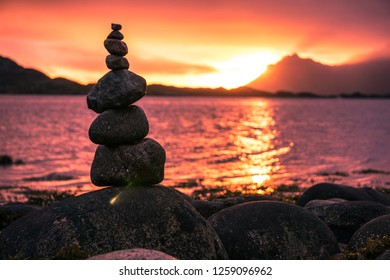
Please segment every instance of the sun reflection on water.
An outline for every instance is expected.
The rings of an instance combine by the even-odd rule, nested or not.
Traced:
[[[202,178],[200,187],[206,189],[212,189],[214,192],[220,190],[221,194],[229,192],[248,194],[270,194],[274,192],[274,174],[279,173],[283,167],[280,160],[280,156],[289,152],[291,148],[292,144],[288,145],[278,142],[277,138],[279,134],[276,123],[273,117],[274,113],[273,108],[264,101],[256,101],[246,106],[247,111],[234,114],[220,116],[216,116],[214,121],[218,123],[219,128],[229,127],[229,131],[223,131],[223,135],[219,134],[209,141],[207,146],[196,143],[205,150],[201,153],[195,153],[197,159],[201,161],[204,156],[208,158],[207,164],[203,165],[202,174],[197,178]]]

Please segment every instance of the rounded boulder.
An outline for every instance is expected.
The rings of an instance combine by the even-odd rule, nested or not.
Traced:
[[[309,201],[317,199],[325,200],[333,198],[339,198],[344,199],[350,201],[373,201],[381,203],[385,205],[390,205],[390,199],[379,192],[373,189],[367,187],[361,188],[356,188],[349,186],[342,185],[329,183],[321,183],[313,186],[307,189],[301,196],[297,201],[297,205],[301,206],[305,206]]]
[[[390,243],[390,214],[384,215],[376,218],[365,224],[356,231],[351,238],[348,244],[348,249],[351,251],[356,251],[364,247],[366,247],[369,240],[373,241],[377,241],[382,242],[380,241],[386,238],[388,243]],[[389,247],[385,249],[390,249]]]
[[[119,250],[139,248],[161,251],[179,259],[226,259],[227,255],[219,238],[213,229],[203,217],[184,199],[176,192],[165,187],[157,186],[127,187],[117,187],[107,188],[64,200],[48,207],[25,216],[6,228],[0,233],[0,259],[85,259],[89,257]]]
[[[271,200],[275,200],[269,196],[261,195],[245,195],[243,196],[235,196],[222,199],[217,199],[209,201],[195,200],[191,201],[192,206],[207,219],[214,214],[226,208],[236,205],[248,202],[258,201]]]
[[[263,201],[261,202],[252,202],[241,204],[227,208],[215,214],[208,219],[220,237],[224,245],[230,259],[326,259],[339,252],[337,241],[330,229],[319,219],[314,215],[308,211],[300,207],[286,203],[270,201]]]
[[[7,226],[18,219],[34,211],[40,210],[42,208],[41,207],[33,205],[26,204],[20,203],[11,203],[0,206],[0,231]]]
[[[346,202],[325,204],[316,206],[309,206],[310,203],[305,206],[305,208],[314,214],[327,224],[328,226],[333,232],[340,243],[347,243],[355,232],[357,230],[366,223],[379,216],[390,214],[390,209],[382,204],[376,202],[366,201],[350,201]]]

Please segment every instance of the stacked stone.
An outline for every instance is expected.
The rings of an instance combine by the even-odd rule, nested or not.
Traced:
[[[112,31],[104,42],[104,46],[110,54],[106,58],[106,65],[111,71],[104,75],[91,90],[87,97],[88,108],[100,114],[92,123],[89,130],[89,136],[92,142],[99,144],[91,167],[91,181],[98,186],[116,186],[149,185],[160,183],[164,177],[165,151],[161,145],[153,139],[145,138],[149,131],[149,125],[144,111],[139,107],[132,104],[142,98],[146,91],[146,83],[145,79],[128,70],[129,66],[128,60],[124,57],[128,52],[127,44],[121,40],[125,37],[120,31],[122,26],[118,24],[112,24]]]

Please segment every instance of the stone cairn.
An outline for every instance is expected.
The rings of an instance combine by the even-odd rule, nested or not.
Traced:
[[[128,70],[129,66],[128,60],[124,57],[128,52],[127,44],[121,40],[125,37],[120,31],[122,27],[120,24],[111,24],[112,31],[104,42],[104,46],[110,54],[106,58],[106,65],[111,71],[104,75],[91,90],[87,97],[88,108],[100,114],[92,123],[89,130],[89,136],[92,142],[99,145],[96,150],[90,173],[93,184],[100,186],[124,186],[141,185],[145,186],[160,183],[164,177],[165,151],[161,145],[153,139],[145,138],[149,131],[149,125],[144,111],[133,103],[139,100],[146,94],[146,82],[144,78]]]

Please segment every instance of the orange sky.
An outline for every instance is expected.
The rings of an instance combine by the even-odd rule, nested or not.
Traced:
[[[84,83],[94,82],[108,71],[104,63],[107,53],[102,43],[110,31],[110,22],[121,23],[129,51],[130,69],[146,78],[149,84],[154,83],[182,86],[217,87],[222,86],[228,88],[244,85],[257,77],[269,63],[274,63],[282,57],[295,52],[304,57],[310,57],[322,63],[337,64],[390,55],[389,27],[390,23],[390,0],[323,1],[301,0],[243,0],[239,1],[225,0],[167,0],[90,1],[70,0],[65,1],[47,0],[0,0],[0,54],[13,59],[23,66],[37,68],[52,77],[61,76]]]

